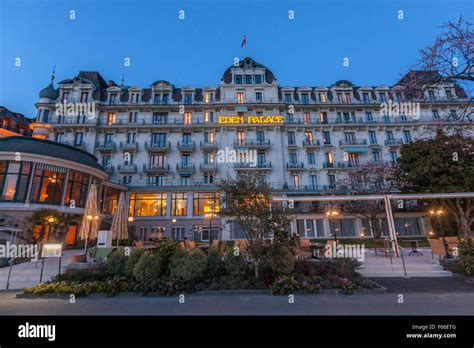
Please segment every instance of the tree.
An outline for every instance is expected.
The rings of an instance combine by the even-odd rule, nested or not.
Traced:
[[[401,150],[401,155],[398,161],[397,171],[395,175],[401,184],[402,192],[418,193],[474,192],[474,140],[460,133],[449,135],[439,130],[434,138],[425,140],[421,139],[403,146]],[[472,199],[462,198],[447,199],[437,200],[437,203],[443,206],[454,216],[460,235],[468,236],[470,232],[470,227],[474,220],[474,208]]]
[[[221,216],[225,216],[232,217],[234,222],[238,224],[245,233],[248,244],[247,251],[254,265],[255,277],[258,278],[260,267],[262,261],[269,251],[269,239],[274,238],[274,243],[284,243],[289,240],[288,230],[289,220],[279,205],[272,202],[272,191],[270,185],[262,181],[257,173],[249,173],[237,179],[229,178],[221,182],[220,187],[223,193],[223,207],[220,212]]]
[[[339,193],[349,193],[358,195],[387,193],[394,189],[394,179],[395,167],[381,163],[368,162],[349,171],[346,177],[339,182],[336,189]],[[374,238],[378,238],[382,235],[383,229],[381,224],[380,215],[385,212],[385,206],[383,200],[360,200],[356,201],[348,201],[343,204],[344,211],[359,218],[369,220],[370,232]]]

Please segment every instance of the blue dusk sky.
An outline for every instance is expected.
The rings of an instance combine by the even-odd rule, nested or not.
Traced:
[[[289,0],[285,1],[251,0],[164,0],[0,0],[0,105],[33,118],[36,114],[34,105],[38,100],[38,92],[49,83],[52,67],[56,65],[56,82],[73,77],[81,70],[98,70],[105,80],[114,80],[120,84],[125,56],[130,58],[131,66],[125,69],[125,84],[146,87],[156,80],[168,80],[179,87],[186,85],[198,87],[218,84],[225,69],[233,63],[234,57],[250,56],[271,69],[282,86],[329,85],[340,79],[347,79],[358,85],[372,85],[393,84],[418,59],[418,50],[429,44],[440,31],[439,26],[450,20],[455,20],[462,14],[468,21],[473,22],[473,0],[326,0]],[[247,49],[239,47],[245,32],[247,36]],[[404,10],[404,20],[397,19],[398,10]],[[343,57],[349,57],[349,67],[343,67]],[[179,20],[179,10],[184,10],[185,20]],[[287,19],[289,10],[294,11],[294,20]],[[15,67],[16,58],[21,58],[21,66]],[[75,12],[75,20],[69,18],[71,9]]]

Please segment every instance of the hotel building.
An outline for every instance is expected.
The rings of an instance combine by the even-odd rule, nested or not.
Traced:
[[[210,221],[205,215],[219,210],[219,191],[216,185],[221,179],[237,176],[248,171],[257,171],[273,188],[276,196],[323,195],[351,170],[368,161],[389,163],[396,160],[402,145],[422,137],[428,137],[440,126],[451,132],[457,129],[472,131],[472,124],[448,121],[466,106],[468,98],[465,92],[455,83],[428,84],[422,99],[408,100],[403,80],[392,86],[377,86],[355,85],[348,81],[338,81],[329,86],[282,86],[269,68],[248,57],[226,68],[217,86],[196,87],[190,86],[178,87],[165,80],[158,80],[145,87],[119,85],[112,81],[106,81],[98,72],[82,71],[75,77],[61,81],[56,89],[52,83],[41,91],[37,107],[37,123],[50,127],[49,139],[90,152],[109,175],[109,180],[127,191],[134,239],[153,239],[162,231],[165,236],[206,241],[210,238],[235,239],[244,237],[238,226],[217,216]],[[329,222],[316,202],[296,204],[292,230],[299,232],[302,238],[329,238]],[[422,235],[428,232],[428,223],[413,201],[413,207],[395,211],[395,223],[400,236]],[[367,221],[345,215],[339,222],[341,237],[357,237]],[[217,161],[218,150],[238,150],[238,163]],[[411,104],[400,113],[387,112],[380,105],[390,103]],[[245,161],[245,150],[255,150],[255,164]],[[417,76],[429,81],[435,74],[431,72],[416,72]],[[65,112],[70,104],[85,106],[79,112]],[[63,113],[55,112],[62,105]]]

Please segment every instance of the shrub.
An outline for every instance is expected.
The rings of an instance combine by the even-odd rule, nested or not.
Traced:
[[[167,238],[163,238],[159,243],[156,250],[154,255],[159,258],[162,266],[161,272],[164,273],[169,274],[169,266],[171,259],[174,255],[180,251],[178,244],[174,241]]]
[[[295,264],[295,258],[289,248],[284,245],[280,244],[276,244],[271,247],[269,251],[269,265],[273,272],[279,275],[287,275],[293,272]]]
[[[133,275],[137,282],[138,282],[142,285],[153,287],[159,281],[162,274],[162,269],[161,258],[154,255],[150,255],[147,253],[143,253],[135,265],[133,271]]]
[[[177,254],[172,257],[169,268],[170,268],[170,277],[179,285],[183,287],[183,289],[191,291],[194,290],[197,283],[203,276],[206,269],[206,264],[207,264],[205,255],[199,249],[194,249],[184,254]]]
[[[474,275],[474,242],[472,238],[468,237],[466,238],[462,238],[459,243],[458,250],[459,259],[458,264],[461,271],[465,274],[469,276]]]
[[[214,247],[211,247],[207,255],[206,276],[209,279],[215,279],[220,276],[223,272],[224,268],[224,264],[221,258],[220,252],[218,248]]]
[[[346,278],[340,278],[340,283],[342,288],[346,294],[353,294],[355,289],[356,289],[356,285]]]
[[[322,286],[319,284],[318,283],[314,284],[309,283],[305,281],[305,282],[302,283],[300,287],[303,291],[304,293],[311,294],[318,293],[322,290]]]
[[[126,262],[128,257],[123,254],[125,253],[121,250],[118,250],[110,255],[107,259],[107,273],[112,276],[119,275],[125,275],[125,268]]]
[[[270,287],[270,290],[271,294],[276,295],[287,295],[292,293],[297,290],[298,290],[298,284],[296,280],[292,277],[290,276],[281,276],[277,278]]]
[[[136,264],[141,257],[145,252],[143,249],[134,249],[127,258],[126,262],[125,263],[125,267],[124,271],[125,275],[126,276],[130,278],[133,277],[133,270]]]
[[[240,277],[245,276],[248,269],[248,266],[243,257],[242,254],[236,255],[234,254],[233,250],[229,250],[225,253],[224,260],[224,273],[232,277]]]

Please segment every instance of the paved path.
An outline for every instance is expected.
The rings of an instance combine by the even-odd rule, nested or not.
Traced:
[[[111,298],[105,298],[100,295],[93,295],[83,298],[77,298],[75,304],[71,304],[68,299],[16,299],[14,292],[0,292],[0,315],[474,315],[474,293],[454,293],[434,294],[410,293],[404,294],[404,300],[402,304],[398,303],[398,294],[394,293],[350,295],[329,295],[325,294],[307,295],[295,295],[295,304],[289,304],[287,296],[273,296],[264,294],[214,295],[186,295],[184,304],[179,304],[177,296],[171,297],[145,297],[133,295],[121,295]]]

